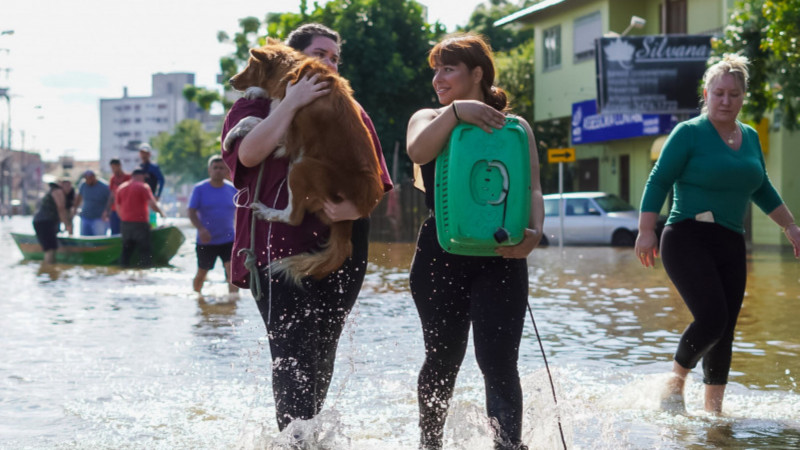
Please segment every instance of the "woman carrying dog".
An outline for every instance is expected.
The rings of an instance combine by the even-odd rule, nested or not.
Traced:
[[[288,159],[273,157],[273,152],[279,147],[297,110],[330,92],[327,85],[313,76],[287,86],[285,97],[275,106],[266,98],[239,99],[228,113],[222,130],[222,142],[239,121],[251,116],[264,119],[223,153],[235,186],[239,190],[235,238],[231,262],[233,284],[252,290],[267,330],[271,351],[273,388],[278,426],[281,431],[295,419],[310,419],[320,412],[333,374],[336,349],[347,316],[354,304],[364,278],[367,262],[369,218],[360,217],[352,202],[327,200],[323,211],[333,221],[353,220],[352,254],[338,270],[318,281],[306,276],[300,286],[282,277],[270,277],[269,264],[278,259],[300,253],[318,250],[327,237],[328,228],[312,214],[306,214],[299,227],[280,222],[252,221],[252,211],[248,206],[256,199],[269,208],[283,209],[288,204]],[[335,31],[318,24],[305,24],[291,33],[285,42],[293,48],[322,61],[337,73],[340,54],[340,37]],[[392,188],[379,141],[371,121],[362,109],[362,117],[371,134],[381,169],[385,192]]]
[[[422,324],[425,347],[425,359],[418,380],[418,397],[421,433],[421,449],[442,449],[444,423],[457,376],[467,348],[470,325],[473,330],[476,358],[485,380],[487,413],[495,428],[495,449],[521,449],[522,393],[517,363],[528,295],[527,256],[540,242],[544,213],[539,176],[538,155],[532,130],[524,119],[518,118],[528,133],[532,195],[530,220],[522,241],[518,245],[496,248],[497,257],[464,256],[447,253],[438,243],[435,220],[432,216],[422,224],[410,273],[410,287]],[[460,122],[475,124],[487,132],[504,127],[508,102],[503,90],[493,85],[495,72],[492,52],[484,40],[478,35],[463,34],[447,37],[431,50],[428,60],[434,71],[432,84],[442,108],[420,110],[411,117],[407,133],[407,153],[413,162],[420,165],[427,206],[433,215],[435,192],[434,178],[436,158],[445,146],[454,127]]]

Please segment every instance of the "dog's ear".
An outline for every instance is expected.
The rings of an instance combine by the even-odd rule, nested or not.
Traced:
[[[250,54],[254,59],[262,61],[268,61],[272,59],[273,55],[274,54],[264,47],[254,48],[250,49]]]
[[[265,45],[272,45],[281,44],[283,43],[279,40],[271,37],[266,37],[266,41]]]

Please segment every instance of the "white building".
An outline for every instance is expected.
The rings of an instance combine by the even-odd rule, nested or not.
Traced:
[[[186,100],[182,93],[185,84],[194,85],[194,73],[158,73],[152,75],[152,95],[148,97],[128,97],[126,87],[122,98],[100,100],[100,166],[103,173],[108,173],[109,161],[114,158],[120,159],[124,171],[130,172],[140,164],[138,149],[141,143],[149,143],[150,139],[162,132],[171,132],[178,123],[186,119],[199,119],[205,124],[207,129],[220,121],[219,116],[213,120],[195,104]],[[152,159],[157,163],[158,149],[153,149]]]

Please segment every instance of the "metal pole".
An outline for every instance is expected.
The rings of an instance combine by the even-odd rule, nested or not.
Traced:
[[[559,161],[559,219],[560,223],[559,246],[559,250],[563,252],[564,232],[564,210],[563,187],[563,169],[564,163]]]

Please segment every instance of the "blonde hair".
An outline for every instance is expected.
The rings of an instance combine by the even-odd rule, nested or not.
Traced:
[[[744,56],[736,54],[724,54],[721,60],[707,68],[703,76],[703,88],[706,89],[714,82],[721,78],[724,74],[731,74],[744,93],[746,93],[749,74],[748,69],[749,59]],[[707,113],[707,105],[701,98],[702,108],[702,113]]]

